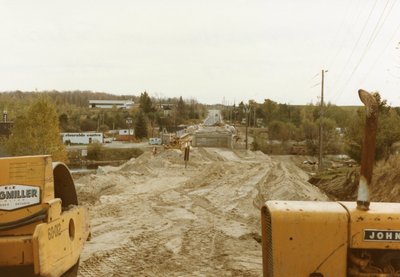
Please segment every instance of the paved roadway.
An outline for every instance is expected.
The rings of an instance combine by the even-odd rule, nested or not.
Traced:
[[[211,126],[216,124],[217,123],[221,123],[222,121],[222,116],[220,110],[209,110],[209,113],[207,118],[206,119],[205,118],[204,125],[208,125]]]

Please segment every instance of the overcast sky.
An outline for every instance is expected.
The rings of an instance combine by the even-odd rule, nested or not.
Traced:
[[[321,69],[329,70],[325,75],[325,100],[338,105],[361,104],[357,95],[357,89],[378,90],[391,105],[400,106],[400,23],[400,5],[397,0],[127,0],[70,0],[66,1],[44,0],[0,0],[0,91],[19,90],[88,90],[112,93],[138,95],[145,90],[153,97],[182,97],[186,99],[196,99],[202,103],[219,103],[232,104],[251,99],[261,102],[268,98],[280,103],[297,104],[316,103],[319,99],[321,88]]]

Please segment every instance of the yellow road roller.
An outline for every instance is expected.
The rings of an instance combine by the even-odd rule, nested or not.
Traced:
[[[45,276],[49,277],[64,276],[77,276],[80,255],[84,245],[90,234],[88,212],[85,207],[78,206],[77,196],[73,180],[69,170],[64,163],[53,163],[51,156],[43,155],[39,156],[32,156],[0,158],[0,276]]]

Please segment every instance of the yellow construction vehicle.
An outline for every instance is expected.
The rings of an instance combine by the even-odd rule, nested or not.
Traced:
[[[361,165],[361,170],[357,202],[323,202],[301,201],[267,201],[261,210],[263,265],[263,276],[268,277],[341,277],[345,276],[356,277],[377,277],[400,276],[400,203],[382,203],[370,202],[369,187],[371,182],[375,151],[378,103],[370,93],[360,90],[359,94],[361,101],[366,105],[366,125]]]
[[[89,227],[88,214],[85,208],[78,206],[77,196],[73,180],[67,167],[62,163],[53,163],[50,156],[27,156],[21,157],[0,158],[0,276],[76,276],[78,271],[79,259],[83,246],[89,235]]]

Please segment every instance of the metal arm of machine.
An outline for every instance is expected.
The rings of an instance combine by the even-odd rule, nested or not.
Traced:
[[[371,183],[375,156],[376,142],[377,125],[378,117],[378,104],[374,95],[364,90],[361,89],[358,91],[360,99],[364,104],[366,108],[366,124],[362,150],[361,161],[360,178],[358,190],[357,203],[357,209],[362,210],[368,210],[370,203],[370,198],[369,187]]]

